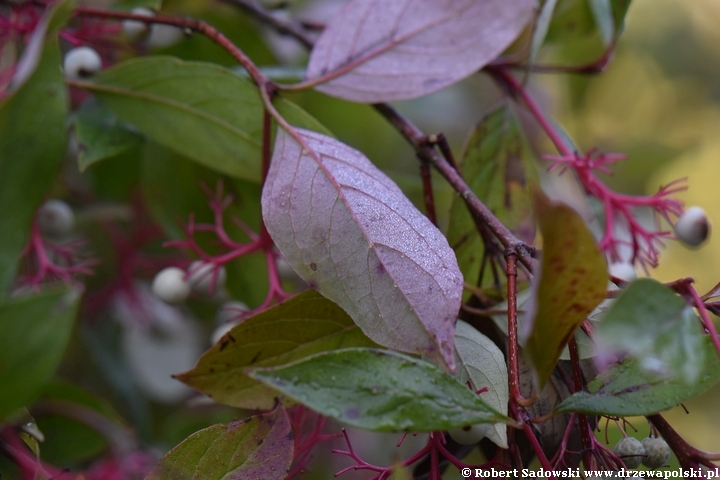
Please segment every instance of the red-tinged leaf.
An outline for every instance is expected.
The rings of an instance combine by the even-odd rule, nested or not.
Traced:
[[[262,194],[263,217],[269,232],[284,256],[302,278],[322,294],[342,307],[370,339],[381,345],[405,352],[425,355],[454,371],[453,340],[456,316],[460,306],[463,281],[454,253],[439,230],[415,208],[396,185],[361,153],[333,139],[313,132],[296,129],[303,145],[285,131],[278,132],[271,166]]]
[[[315,45],[310,57],[307,74],[309,80],[325,77],[330,79],[316,87],[322,92],[348,100],[371,103],[414,98],[433,92],[467,77],[492,61],[514,41],[532,17],[535,0],[450,0],[443,2],[432,0],[352,0],[327,26]]]
[[[564,204],[552,202],[539,191],[535,197],[538,221],[543,240],[542,259],[538,282],[534,290],[535,295],[534,302],[535,310],[527,314],[529,334],[525,343],[525,351],[534,370],[540,387],[545,386],[569,338],[591,312],[605,297],[608,278],[605,261],[583,219],[570,207]]]
[[[257,415],[225,425],[218,424],[199,431],[190,436],[168,453],[148,476],[146,480],[187,480],[199,478],[213,478],[233,480],[281,480],[285,478],[293,457],[293,439],[291,426],[285,409],[281,406],[268,413]]]

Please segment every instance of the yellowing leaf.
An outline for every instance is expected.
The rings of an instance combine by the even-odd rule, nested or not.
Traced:
[[[281,365],[318,353],[342,348],[376,346],[373,342],[365,336],[342,309],[315,291],[308,290],[277,306],[253,316],[235,327],[200,358],[195,368],[175,377],[188,385],[210,396],[218,402],[242,408],[257,409],[272,408],[278,395],[276,391],[247,376],[243,370],[248,367],[267,367]]]
[[[539,386],[545,386],[569,338],[586,317],[605,297],[608,278],[605,261],[583,219],[570,206],[552,202],[540,191],[536,195],[536,210],[543,243],[542,259],[534,297],[535,311],[528,314],[529,322],[525,345],[525,352],[534,370]]]

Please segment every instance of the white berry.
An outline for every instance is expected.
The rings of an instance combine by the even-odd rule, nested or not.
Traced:
[[[227,277],[225,268],[221,266],[216,271],[214,263],[199,261],[194,261],[187,270],[188,274],[188,281],[193,291],[204,294],[210,294],[214,290],[223,287]]]
[[[448,433],[453,440],[458,443],[464,445],[473,445],[478,443],[486,436],[487,430],[486,424],[476,424],[474,425],[467,425],[463,427],[448,430]]]
[[[637,273],[634,266],[627,262],[617,262],[609,265],[608,270],[610,275],[617,278],[627,282],[633,282],[637,277]]]
[[[155,277],[152,283],[152,290],[155,296],[167,303],[175,304],[184,302],[188,297],[190,293],[190,285],[185,279],[185,273],[182,269],[175,267],[169,267],[160,271]]]
[[[624,437],[615,445],[614,453],[623,460],[627,468],[633,469],[639,467],[645,454],[645,450],[642,443],[634,437]]]
[[[123,20],[122,25],[123,32],[126,37],[127,38],[132,41],[137,40],[146,35],[150,28],[147,23],[135,20]],[[132,14],[150,17],[154,16],[155,14],[152,10],[142,7],[138,7],[131,10]]]
[[[665,465],[669,459],[671,454],[671,449],[665,441],[664,439],[657,437],[648,437],[641,442],[645,450],[646,455],[641,462],[650,469],[656,469]]]
[[[70,206],[62,200],[52,199],[45,202],[38,210],[37,215],[38,226],[41,232],[52,237],[61,237],[70,233],[74,225],[74,213]]]
[[[703,209],[697,206],[694,206],[687,209],[679,218],[675,226],[675,232],[678,239],[685,244],[691,246],[695,247],[699,246],[706,241],[710,234],[711,225]]]
[[[101,70],[102,66],[102,61],[98,53],[93,49],[86,46],[82,46],[70,50],[65,54],[63,68],[65,77],[69,79],[81,79],[89,77]]]
[[[216,323],[219,325],[223,325],[229,323],[234,323],[245,313],[250,311],[249,307],[243,302],[234,300],[223,303],[216,313]]]
[[[150,29],[150,33],[147,40],[148,47],[155,49],[166,48],[177,44],[184,36],[183,32],[180,28],[169,25],[161,24],[153,24]]]

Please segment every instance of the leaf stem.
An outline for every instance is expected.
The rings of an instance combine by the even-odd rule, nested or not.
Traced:
[[[174,26],[183,29],[197,32],[205,36],[225,50],[241,65],[245,68],[252,79],[259,87],[270,82],[246,54],[222,33],[204,21],[188,18],[181,18],[163,15],[149,16],[135,14],[127,12],[113,11],[100,8],[84,6],[77,6],[74,11],[74,15],[121,20],[133,20],[149,24],[161,24]]]
[[[433,225],[437,226],[437,217],[435,205],[430,167],[429,163],[425,160],[421,158],[420,165],[420,171],[422,182],[424,203],[425,205],[426,215]]]
[[[577,414],[577,419],[579,427],[581,439],[581,443],[583,450],[583,462],[586,469],[590,470],[593,466],[592,448],[593,444],[591,437],[593,435],[587,415],[583,414]],[[583,390],[584,381],[580,365],[580,358],[574,332],[568,341],[568,345],[570,356],[570,361],[572,366],[573,384],[573,393]]]
[[[411,122],[391,106],[385,103],[374,104],[375,109],[383,115],[406,139],[415,149],[418,156],[430,162],[435,168],[462,197],[472,215],[485,224],[505,248],[511,250],[517,254],[518,259],[527,270],[532,272],[532,263],[530,259],[535,253],[534,247],[526,244],[517,238],[490,210],[477,196],[467,184],[458,171],[436,150],[428,143],[428,137]]]
[[[534,99],[517,79],[505,69],[496,67],[492,68],[488,67],[487,70],[513,97],[520,100],[527,108],[530,113],[553,143],[560,154],[565,155],[572,155],[573,151],[571,147],[566,144],[564,139],[560,136]]]

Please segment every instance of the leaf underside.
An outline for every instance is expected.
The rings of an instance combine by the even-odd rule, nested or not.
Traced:
[[[451,0],[444,2],[433,0],[407,0],[390,2],[386,0],[353,0],[328,24],[312,50],[306,75],[311,80],[332,73],[339,74],[316,87],[319,91],[348,100],[371,103],[414,98],[433,92],[473,74],[501,54],[517,37],[531,18],[535,4],[535,0]]]
[[[393,349],[427,356],[454,370],[453,336],[456,316],[460,306],[463,281],[454,253],[441,233],[405,196],[395,183],[379,170],[361,153],[329,137],[298,129],[299,136],[304,146],[283,130],[278,133],[271,165],[262,195],[263,217],[269,232],[283,255],[302,278],[326,297],[341,306],[374,342]]]
[[[508,407],[509,393],[507,368],[504,355],[492,341],[470,325],[462,321],[458,321],[456,331],[455,342],[458,364],[456,376],[460,383],[464,384],[469,381],[474,392],[486,387],[487,391],[480,394],[480,398],[496,410],[506,415]],[[503,423],[493,424],[486,436],[502,448],[507,448],[507,428]]]

